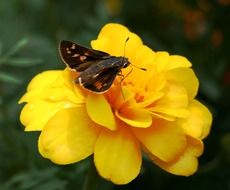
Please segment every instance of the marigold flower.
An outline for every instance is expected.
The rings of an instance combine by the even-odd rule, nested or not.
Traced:
[[[26,103],[20,115],[20,120],[25,127],[25,131],[41,131],[38,144],[41,155],[58,164],[68,164],[77,162],[93,154],[96,168],[99,174],[104,178],[116,184],[125,184],[136,178],[140,171],[142,160],[142,151],[148,154],[150,159],[157,165],[167,172],[177,175],[188,176],[194,173],[197,169],[198,163],[197,159],[203,152],[203,139],[209,134],[212,118],[208,109],[198,101],[194,99],[198,90],[198,80],[191,67],[191,63],[184,57],[176,55],[170,55],[166,52],[155,52],[143,44],[139,37],[120,24],[110,24],[104,26],[96,39],[91,42],[92,47],[115,56],[124,56],[124,42],[129,37],[125,51],[125,55],[133,65],[148,69],[144,71],[134,67],[130,73],[131,66],[123,69],[122,73],[126,78],[121,82],[119,75],[110,89],[105,94],[96,94],[85,90],[73,82],[78,74],[68,69],[45,71],[34,77],[28,86],[27,91],[20,101]]]

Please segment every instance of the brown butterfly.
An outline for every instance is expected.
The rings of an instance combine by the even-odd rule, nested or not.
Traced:
[[[95,93],[103,93],[107,91],[111,86],[117,75],[121,75],[121,69],[126,67],[130,65],[130,63],[126,57],[122,56],[118,57],[109,55],[109,54],[104,52],[84,47],[75,43],[68,41],[64,40],[60,42],[59,49],[60,55],[63,61],[68,67],[77,72],[79,72],[79,76],[75,79],[75,83],[81,85],[82,87]]]

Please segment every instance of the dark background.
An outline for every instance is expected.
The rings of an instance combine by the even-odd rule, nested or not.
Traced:
[[[190,177],[182,177],[169,174],[159,169],[148,160],[144,160],[143,168],[139,176],[130,184],[122,186],[114,186],[109,182],[102,182],[98,189],[103,190],[107,189],[120,190],[161,190],[172,189],[181,190],[230,189],[230,91],[229,87],[230,81],[229,47],[230,21],[230,0],[130,0],[106,0],[102,1],[78,0],[0,0],[0,190],[66,190],[81,189],[87,172],[89,160],[66,166],[57,166],[40,156],[37,149],[38,132],[25,133],[19,121],[19,114],[22,107],[16,103],[26,90],[26,86],[33,76],[44,70],[53,69],[63,69],[64,65],[60,60],[57,49],[60,39],[68,39],[89,46],[91,40],[96,38],[99,31],[104,24],[110,22],[118,22],[125,25],[132,31],[138,34],[149,47],[156,51],[164,50],[172,54],[184,55],[193,63],[193,67],[200,81],[200,90],[197,98],[207,106],[213,114],[213,123],[211,133],[205,140],[205,152],[199,160],[200,164],[198,172]]]

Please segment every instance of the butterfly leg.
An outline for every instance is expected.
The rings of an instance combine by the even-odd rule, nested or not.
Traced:
[[[124,91],[123,91],[121,83],[122,83],[125,78],[125,76],[121,73],[123,72],[120,72],[117,74],[120,78],[120,83],[121,93],[124,100],[125,100],[125,98]]]
[[[120,72],[116,75],[120,77],[120,83],[122,83],[124,79],[124,75]]]
[[[123,80],[129,76],[133,70],[133,67],[130,65],[131,70],[130,70],[124,78]]]

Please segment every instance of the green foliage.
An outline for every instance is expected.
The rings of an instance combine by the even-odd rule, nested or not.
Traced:
[[[37,148],[38,133],[25,133],[19,121],[19,114],[22,107],[16,103],[25,91],[28,83],[35,74],[48,69],[63,69],[64,65],[60,60],[57,49],[58,43],[61,39],[67,39],[78,42],[83,45],[90,46],[90,41],[96,38],[98,32],[103,25],[108,22],[119,22],[126,25],[133,31],[141,36],[146,44],[156,51],[165,50],[173,54],[184,55],[191,61],[200,81],[200,90],[198,99],[207,105],[212,111],[214,118],[211,134],[205,141],[206,148],[204,154],[200,159],[200,168],[194,176],[188,178],[170,175],[161,170],[148,161],[144,161],[142,172],[138,178],[126,186],[113,186],[108,182],[103,182],[98,189],[102,190],[109,189],[125,190],[138,189],[150,190],[155,189],[161,190],[168,189],[194,189],[198,190],[229,189],[230,171],[229,167],[230,163],[230,111],[229,90],[230,78],[229,53],[229,25],[230,21],[229,14],[229,1],[218,1],[200,0],[194,1],[170,0],[166,1],[132,0],[123,1],[119,0],[77,0],[58,1],[36,0],[13,0],[11,1],[0,1],[0,190],[7,190],[15,189],[20,190],[65,190],[82,189],[84,180],[88,166],[88,160],[69,166],[56,166],[39,155]]]
[[[21,173],[19,173],[15,175],[9,180],[2,185],[1,189],[4,190],[18,189],[19,190],[26,190],[30,189],[39,190],[47,189],[52,190],[61,190],[65,188],[67,182],[64,180],[59,180],[52,177],[56,174],[57,174],[58,170],[59,169],[55,168],[50,167],[50,168],[42,170],[38,170]]]

